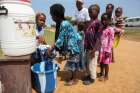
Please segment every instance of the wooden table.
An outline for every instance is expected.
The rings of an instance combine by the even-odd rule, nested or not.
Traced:
[[[31,93],[32,90],[31,85],[31,68],[30,70],[31,62],[31,55],[26,55],[28,56],[12,57],[4,56],[0,57],[0,83],[1,81],[3,88],[2,86],[2,90],[3,92],[1,93]]]

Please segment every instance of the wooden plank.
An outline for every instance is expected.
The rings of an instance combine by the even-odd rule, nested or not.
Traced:
[[[10,57],[0,58],[0,80],[2,83],[4,87],[4,93],[31,93],[32,90],[31,85],[31,71],[30,66],[31,62],[30,60],[30,56],[28,55],[29,56],[15,57]]]
[[[25,61],[31,59],[31,55],[28,55],[24,56],[18,56],[14,57],[10,56],[0,56],[0,61],[4,61],[2,62],[7,61],[5,62],[10,61],[10,62],[17,61]]]

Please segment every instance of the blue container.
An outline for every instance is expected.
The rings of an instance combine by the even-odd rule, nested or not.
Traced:
[[[54,91],[56,87],[56,83],[57,69],[58,68],[57,64],[56,64],[52,62],[44,62],[45,66],[43,71],[39,68],[43,68],[41,67],[41,63],[34,64],[31,68],[32,71],[34,76],[34,80],[33,82],[34,86],[37,91],[37,92],[42,93],[53,93],[53,91]]]

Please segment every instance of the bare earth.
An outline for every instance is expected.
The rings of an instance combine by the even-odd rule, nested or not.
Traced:
[[[140,55],[139,57],[140,49],[140,42],[133,41],[129,40],[122,39],[118,48],[115,49],[115,63],[113,63],[110,65],[110,69],[109,80],[105,82],[102,82],[98,81],[98,77],[95,83],[91,85],[87,86],[83,85],[81,79],[78,84],[73,86],[65,86],[64,84],[64,80],[61,80],[64,78],[68,76],[68,74],[66,73],[60,72],[62,73],[58,75],[58,79],[57,88],[55,92],[56,93],[140,93]],[[63,68],[64,63],[59,65]],[[63,69],[60,70],[63,71]],[[34,91],[33,93],[35,93]]]

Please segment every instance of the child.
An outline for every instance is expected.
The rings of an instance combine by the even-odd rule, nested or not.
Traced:
[[[37,13],[36,16],[36,37],[38,44],[46,44],[44,36],[44,30],[45,26],[46,16],[44,13]]]
[[[122,14],[123,14],[123,11],[121,7],[117,7],[119,8],[116,8],[115,13],[115,29],[114,27],[115,32],[114,45],[113,45],[115,49],[117,47],[120,39],[120,37],[124,32],[124,22]]]
[[[67,51],[65,52],[69,54],[69,58],[65,66],[65,70],[70,71],[72,72],[72,76],[70,80],[70,81],[67,82],[66,85],[72,85],[77,83],[77,72],[79,69],[79,57],[80,49],[78,43],[79,39],[80,41],[81,39],[80,35],[76,32],[72,26],[68,21],[64,20],[64,15],[65,11],[64,7],[60,4],[55,4],[50,7],[50,13],[52,17],[52,18],[57,24],[59,21],[60,25],[59,30],[59,34],[56,41],[54,47],[52,48],[57,48],[59,51],[60,53],[60,49],[62,51]],[[63,47],[65,48],[62,48]]]
[[[108,16],[109,24],[112,25],[113,23],[113,19],[112,14],[114,9],[114,5],[112,4],[107,4],[106,8],[106,12]]]
[[[81,23],[78,24],[78,32],[80,35],[82,39],[82,40],[79,41],[80,51],[80,67],[82,71],[85,71],[86,70],[85,61],[85,52],[84,45],[85,33],[84,35],[85,24],[81,22]]]
[[[116,8],[115,13],[115,27],[120,30],[122,30],[118,32],[123,32],[124,30],[123,31],[124,27],[124,22],[122,14],[123,14],[123,11],[121,7],[117,7],[119,8]]]
[[[94,82],[96,78],[96,70],[98,57],[99,53],[100,45],[100,38],[102,26],[100,21],[98,19],[98,15],[100,11],[100,7],[96,4],[92,5],[91,5],[88,10],[89,11],[89,15],[91,19],[85,32],[85,43],[86,57],[87,69],[87,73],[88,75],[86,76],[84,81],[83,84],[88,85],[92,83],[94,83]]]
[[[106,12],[108,16],[109,24],[111,27],[114,23],[112,22],[114,21],[113,18],[113,14],[112,16],[114,9],[114,5],[110,3],[111,4],[107,4],[106,8]],[[114,55],[114,51],[112,47],[112,62],[115,62]]]
[[[101,21],[103,25],[103,30],[101,38],[101,46],[99,59],[101,72],[100,71],[101,75],[101,76],[99,80],[104,80],[102,79],[107,80],[108,80],[109,66],[110,62],[111,64],[112,58],[112,48],[114,36],[114,32],[113,28],[109,26],[109,23],[108,16],[105,12],[101,17]]]
[[[36,16],[36,34],[37,46],[37,50],[33,53],[32,58],[33,56],[33,63],[40,62],[43,60],[41,59],[42,57],[41,53],[40,55],[40,50],[39,49],[40,45],[42,45],[46,44],[44,37],[44,30],[46,18],[46,15],[43,13],[37,13]]]
[[[79,45],[81,50],[80,54],[80,58],[81,66],[80,64],[81,69],[83,69],[84,71],[85,67],[85,60],[84,55],[85,57],[84,44],[84,40],[85,36],[84,33],[86,26],[87,22],[90,21],[89,12],[88,14],[88,9],[84,7],[84,0],[76,0],[76,6],[77,8],[75,13],[75,17],[74,20],[75,18],[75,23],[78,29],[79,34],[81,35],[82,39],[79,43],[81,45]]]

